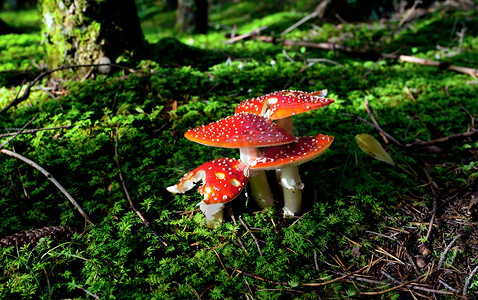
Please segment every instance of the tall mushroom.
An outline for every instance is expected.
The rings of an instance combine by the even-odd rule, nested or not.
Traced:
[[[204,199],[199,204],[201,211],[205,214],[206,222],[206,226],[210,228],[214,228],[223,222],[223,208],[224,204],[232,200],[238,196],[247,183],[248,179],[245,173],[246,166],[239,160],[228,158],[219,158],[206,163],[187,173],[182,177],[178,184],[166,188],[170,193],[183,193],[193,188],[195,183],[202,180],[203,185],[198,188],[198,192],[204,195]]]
[[[327,90],[310,93],[296,91],[282,91],[276,92],[259,97],[243,101],[236,108],[236,113],[251,113],[263,116],[271,120],[276,120],[277,124],[286,130],[289,134],[293,134],[293,129],[292,116],[305,112],[317,109],[329,105],[335,101],[329,98],[325,98],[327,94]],[[303,185],[300,179],[299,173],[297,165],[284,166],[280,171],[280,182],[283,187],[284,201],[292,202],[295,201],[301,203],[301,192]],[[285,210],[283,215],[288,216],[288,214]]]
[[[298,142],[285,145],[265,148],[260,151],[259,155],[256,159],[250,166],[251,170],[268,170],[282,168],[282,175],[286,169],[286,172],[293,171],[281,178],[281,184],[285,189],[288,194],[284,194],[284,205],[283,212],[284,216],[293,216],[300,212],[302,204],[302,197],[301,193],[295,193],[295,185],[303,186],[298,172],[292,172],[299,169],[291,167],[300,165],[317,157],[327,150],[334,140],[333,136],[329,136],[321,134],[315,136],[308,136],[299,138]]]
[[[246,165],[253,161],[258,156],[259,152],[258,147],[265,147],[283,145],[296,141],[296,138],[274,123],[258,115],[246,113],[239,113],[207,125],[203,125],[185,132],[185,137],[190,140],[198,143],[210,146],[229,148],[239,148],[241,161]],[[252,196],[261,208],[273,206],[274,200],[264,172],[262,171],[254,171],[250,173],[249,182]]]

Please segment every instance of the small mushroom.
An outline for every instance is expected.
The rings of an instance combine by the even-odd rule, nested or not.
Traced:
[[[265,147],[282,145],[297,141],[296,138],[274,123],[258,115],[246,113],[239,113],[207,125],[203,125],[190,130],[185,133],[185,137],[190,140],[201,144],[218,147],[231,148],[239,148],[241,160],[246,165],[253,161],[258,156],[259,152],[258,147]],[[252,196],[261,208],[273,206],[274,200],[264,172],[259,171],[250,173],[250,186]]]
[[[260,154],[250,166],[251,170],[268,170],[280,168],[282,169],[280,184],[284,187],[284,205],[283,212],[284,216],[293,216],[300,212],[302,204],[302,195],[296,191],[301,190],[304,186],[301,180],[298,172],[298,168],[292,168],[314,159],[327,150],[334,140],[333,136],[329,136],[321,134],[314,136],[301,137],[298,142],[280,146],[265,148],[260,151]]]
[[[271,120],[275,120],[278,125],[286,130],[289,134],[293,134],[293,129],[292,116],[302,113],[320,108],[329,105],[336,100],[325,98],[327,94],[327,90],[323,90],[315,92],[308,93],[297,91],[280,91],[241,102],[236,108],[235,113],[241,113],[246,112],[261,115]],[[300,180],[299,172],[296,165],[288,166],[276,171],[283,187],[284,199],[285,202],[294,202],[294,199],[301,199],[301,192],[303,185]],[[288,182],[292,184],[284,185],[283,182]],[[284,215],[288,215],[285,211]]]
[[[196,182],[202,180],[203,184],[198,188],[198,192],[204,195],[204,199],[199,204],[201,211],[205,214],[206,222],[206,226],[210,228],[214,228],[223,222],[223,208],[224,204],[236,198],[241,192],[244,186],[247,184],[248,178],[245,174],[246,166],[239,160],[228,158],[219,158],[208,162],[189,172],[182,177],[178,184],[166,188],[170,193],[183,193],[193,188]]]

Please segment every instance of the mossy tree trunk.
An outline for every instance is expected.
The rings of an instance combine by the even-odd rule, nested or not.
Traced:
[[[50,68],[54,68],[64,65],[71,65],[99,63],[101,57],[107,57],[113,63],[118,56],[125,54],[130,54],[134,51],[141,51],[145,44],[134,0],[41,0],[41,11],[43,18],[43,42],[46,48],[47,63]],[[89,68],[82,68],[74,71],[75,74],[81,77],[89,72]]]

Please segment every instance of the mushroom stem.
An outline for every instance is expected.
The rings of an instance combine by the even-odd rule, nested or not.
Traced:
[[[285,167],[280,170],[276,171],[279,178],[280,176],[280,183],[283,188],[284,206],[283,210],[284,216],[293,216],[299,212],[302,204],[302,189],[304,185],[301,181],[299,173],[298,166],[289,166]],[[277,120],[276,124],[285,129],[288,134],[293,134],[293,127],[292,116],[290,116],[285,118]]]
[[[301,191],[304,185],[301,181],[298,168],[297,166],[286,166],[282,168],[281,173],[280,183],[283,188],[284,201],[283,214],[286,217],[293,216],[299,213],[301,208],[302,202],[302,193]]]
[[[260,208],[273,207],[274,205],[274,200],[266,175],[264,171],[253,171],[252,169],[249,179],[249,184],[251,191],[252,197],[256,202]]]
[[[249,184],[251,191],[252,198],[253,198],[260,208],[273,207],[274,205],[274,200],[265,172],[261,170],[261,171],[250,170],[249,179]],[[258,148],[254,147],[241,147],[240,150],[240,158],[243,163],[247,165],[253,162],[254,159],[259,156],[259,152]]]
[[[220,203],[214,204],[205,204],[202,200],[199,204],[201,210],[204,214],[205,216],[205,224],[207,228],[213,229],[222,224],[224,220],[223,217],[223,208],[224,204]]]

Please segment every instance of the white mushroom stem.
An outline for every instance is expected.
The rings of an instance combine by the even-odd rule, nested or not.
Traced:
[[[266,175],[264,171],[260,171],[250,170],[249,179],[249,185],[251,192],[252,197],[256,202],[260,208],[273,207],[274,205],[274,200]],[[247,165],[253,162],[254,159],[259,156],[259,152],[258,148],[254,147],[244,147],[240,149],[240,158],[243,163]]]
[[[281,169],[281,174],[280,183],[283,188],[284,202],[283,213],[285,217],[293,216],[299,213],[302,205],[302,193],[301,191],[304,185],[301,181],[298,168],[297,166],[286,166]]]
[[[205,223],[207,228],[209,228],[213,229],[222,224],[224,220],[223,217],[223,209],[224,205],[223,203],[213,204],[206,204],[202,201],[198,204],[205,217]]]
[[[301,181],[301,179],[299,174],[298,165],[288,166],[284,167],[280,170],[276,171],[278,173],[277,176],[280,177],[280,184],[283,188],[284,206],[283,211],[284,217],[293,216],[298,214],[301,208],[302,204],[302,190],[304,185]],[[293,129],[292,116],[290,116],[285,118],[277,120],[276,124],[285,129],[289,134],[293,134]]]

